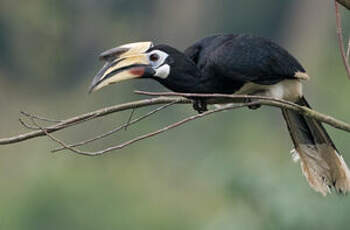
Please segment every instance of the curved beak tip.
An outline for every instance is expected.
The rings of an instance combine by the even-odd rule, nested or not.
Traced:
[[[89,87],[88,94],[90,94],[96,91],[97,91],[97,87],[101,81],[100,82],[101,76],[101,72],[99,72],[93,79]]]
[[[89,88],[88,93],[89,95],[94,92],[94,86],[92,84]]]

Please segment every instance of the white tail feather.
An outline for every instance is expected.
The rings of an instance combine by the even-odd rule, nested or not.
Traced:
[[[334,188],[337,192],[341,193],[345,193],[350,191],[350,172],[345,162],[341,156],[333,149],[327,145],[321,145],[316,150],[315,146],[305,145],[300,145],[299,149],[294,152],[299,153],[301,165],[302,170],[304,175],[312,188],[316,191],[321,193],[325,196],[331,192],[331,188]]]

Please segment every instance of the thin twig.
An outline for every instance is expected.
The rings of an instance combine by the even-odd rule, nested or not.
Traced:
[[[125,125],[125,126],[124,130],[127,131],[128,125],[129,127],[130,121],[131,121],[135,111],[135,109],[132,109],[132,110],[128,119]]]
[[[167,104],[159,107],[151,111],[140,117],[130,121],[130,122],[116,128],[110,131],[103,134],[90,139],[85,140],[74,144],[68,145],[70,147],[77,147],[88,144],[90,143],[101,139],[116,133],[127,126],[130,126],[135,124],[145,119],[158,112],[175,104],[176,104],[176,102],[172,102],[172,103]],[[61,151],[65,149],[64,147],[59,147],[61,148],[57,148],[51,151],[53,153]]]
[[[32,130],[39,130],[39,128],[32,126],[26,123],[23,119],[20,118],[18,119],[21,125],[26,128]]]
[[[335,4],[336,23],[337,33],[339,46],[341,54],[346,71],[349,79],[350,79],[350,65],[348,62],[347,57],[345,53],[344,42],[342,24],[341,17],[339,9],[339,3],[335,0],[334,0]]]
[[[33,118],[31,118],[33,123],[47,136],[53,141],[59,144],[65,148],[66,148],[75,153],[82,155],[87,155],[89,154],[85,154],[85,153],[75,149],[75,148],[70,147],[62,141],[59,139],[50,134],[48,129],[46,129],[42,127],[38,124],[36,122]]]
[[[32,114],[29,113],[24,111],[21,111],[20,113],[25,116],[29,118],[33,118],[38,120],[50,122],[55,123],[59,123],[63,121],[61,120],[56,120],[47,118]]]
[[[194,115],[165,127],[155,131],[142,135],[130,140],[118,145],[107,148],[100,151],[92,152],[81,151],[69,146],[61,140],[55,137],[48,132],[48,130],[44,129],[34,122],[34,124],[44,132],[50,139],[59,144],[64,148],[70,150],[75,153],[82,155],[89,156],[97,156],[113,151],[119,150],[131,145],[142,140],[147,139],[165,132],[169,130],[180,126],[191,121],[216,113],[223,111],[241,108],[255,105],[260,103],[257,101],[238,105],[227,105],[220,108],[215,109],[207,111],[203,113]]]

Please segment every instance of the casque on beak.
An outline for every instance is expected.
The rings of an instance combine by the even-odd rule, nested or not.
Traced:
[[[144,76],[145,75],[150,75],[154,74],[154,71],[147,56],[145,52],[149,49],[153,47],[153,42],[139,42],[137,43],[132,43],[128,44],[108,50],[104,52],[99,56],[100,60],[106,61],[106,63],[103,67],[97,74],[94,78],[89,89],[89,93],[96,91],[108,85],[119,82]]]

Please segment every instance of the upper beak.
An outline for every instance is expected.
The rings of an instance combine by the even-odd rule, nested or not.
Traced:
[[[145,52],[153,46],[152,42],[141,42],[135,43],[128,44],[108,50],[104,52],[100,55],[100,60],[106,61],[106,63],[103,67],[97,74],[94,78],[90,86],[89,93],[93,92],[98,90],[108,85],[130,79],[141,77],[145,75],[153,75],[154,71],[152,68]]]

